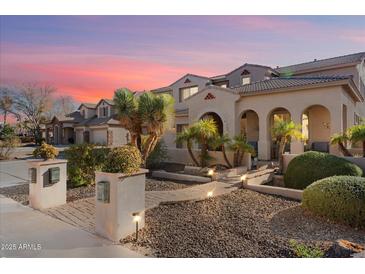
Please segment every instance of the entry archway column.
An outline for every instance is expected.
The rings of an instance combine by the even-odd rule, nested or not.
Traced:
[[[267,118],[268,114],[267,112],[257,112],[259,117],[259,130],[258,151],[258,159],[261,160],[270,160],[271,156],[270,150],[271,142],[271,133],[269,128],[270,126],[270,120]]]
[[[290,153],[293,154],[300,154],[304,152],[304,144],[302,140],[298,140],[293,138],[290,145]],[[291,109],[290,111],[291,115],[291,119],[295,124],[299,124],[302,125],[302,114],[300,111]]]

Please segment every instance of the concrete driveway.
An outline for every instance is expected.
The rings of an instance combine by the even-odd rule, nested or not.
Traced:
[[[24,160],[14,160],[10,161],[0,161],[0,188],[2,187],[15,185],[27,183],[28,177],[28,171],[27,162]]]
[[[1,246],[0,257],[86,257],[90,258],[103,257],[119,257],[126,258],[143,257],[143,256],[119,245],[115,244],[108,240],[92,234],[56,219],[18,203],[13,200],[0,195],[0,242]]]

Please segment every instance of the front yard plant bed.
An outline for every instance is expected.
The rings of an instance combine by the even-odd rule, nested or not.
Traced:
[[[149,178],[146,179],[145,190],[148,191],[168,191],[182,189],[190,187],[197,185],[199,185],[191,182],[165,180]]]
[[[144,251],[150,249],[152,256],[163,257],[296,257],[293,248],[289,241],[294,238],[298,243],[302,243],[309,247],[317,247],[326,253],[332,243],[321,239],[327,240],[326,236],[328,225],[325,230],[320,229],[326,221],[316,219],[315,223],[312,218],[304,216],[302,211],[297,212],[304,222],[312,223],[315,233],[311,230],[311,235],[302,230],[302,222],[289,227],[283,227],[292,231],[303,231],[302,234],[291,234],[289,238],[284,230],[278,233],[281,227],[276,228],[279,218],[274,224],[271,219],[284,210],[301,209],[298,202],[274,196],[257,193],[242,188],[232,193],[201,201],[189,202],[179,202],[167,205],[161,205],[146,212],[146,227],[140,231],[138,241],[135,243],[135,234],[125,238],[122,243]],[[347,227],[344,231],[334,228],[331,239],[339,239],[347,236],[352,235],[356,241],[360,235],[365,238],[365,234]],[[316,234],[319,238],[313,239],[312,234]]]

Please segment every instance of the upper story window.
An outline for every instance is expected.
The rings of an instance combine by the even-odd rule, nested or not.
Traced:
[[[102,117],[107,117],[108,115],[108,107],[100,107],[99,110],[99,116]]]
[[[198,92],[198,86],[191,86],[193,87],[180,88],[179,91],[179,102],[182,102],[189,97]]]
[[[245,70],[241,73],[241,85],[243,85],[250,84],[251,80],[251,76],[249,71]]]

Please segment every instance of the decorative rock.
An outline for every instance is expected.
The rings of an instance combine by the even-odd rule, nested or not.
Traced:
[[[328,253],[328,257],[341,258],[348,258],[357,253],[363,252],[365,249],[364,247],[358,244],[346,240],[340,239],[342,240],[337,240],[329,250]]]

